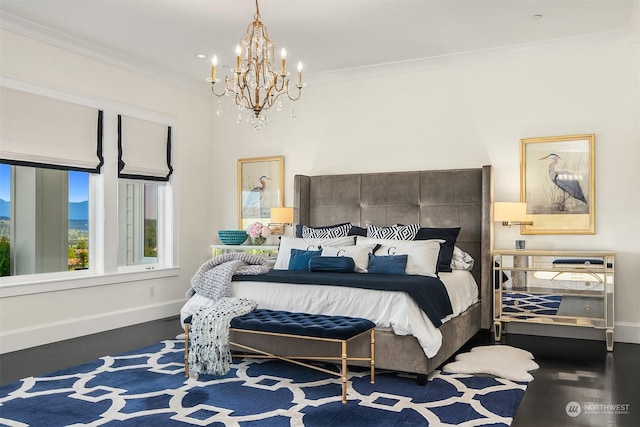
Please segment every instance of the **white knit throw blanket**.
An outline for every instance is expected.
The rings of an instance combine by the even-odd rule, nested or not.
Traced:
[[[229,345],[229,331],[231,320],[235,317],[249,313],[257,307],[257,303],[247,299],[231,298],[222,298],[212,306],[202,309],[193,315],[191,325],[191,339],[189,355],[189,365],[191,371],[204,374],[223,375],[230,371],[231,355]]]
[[[215,301],[224,297],[232,297],[231,282],[233,274],[257,275],[267,273],[269,269],[266,260],[262,257],[257,256],[245,253],[227,253],[205,261],[191,279],[191,288],[186,292],[185,297],[190,298],[195,293],[209,298]]]

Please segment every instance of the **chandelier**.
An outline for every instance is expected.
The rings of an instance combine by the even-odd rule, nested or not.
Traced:
[[[236,47],[236,64],[231,76],[225,76],[223,86],[215,84],[221,81],[216,78],[217,56],[212,57],[211,77],[206,79],[211,83],[212,93],[219,97],[232,95],[238,108],[238,122],[243,121],[249,122],[257,129],[271,120],[268,110],[275,105],[278,110],[282,108],[283,94],[290,100],[295,101],[300,98],[302,87],[302,63],[298,63],[297,72],[296,95],[292,95],[289,90],[289,74],[286,68],[286,51],[283,47],[281,51],[280,70],[277,71],[272,62],[274,58],[274,43],[269,39],[266,28],[260,20],[260,14],[258,0],[256,0],[256,11],[253,22],[248,26],[246,35]],[[221,104],[219,100],[217,115],[221,115]],[[216,92],[217,87],[222,87],[222,92]]]

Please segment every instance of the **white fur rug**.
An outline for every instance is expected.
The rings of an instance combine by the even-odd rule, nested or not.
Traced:
[[[529,382],[533,381],[533,376],[527,372],[533,370],[540,368],[538,364],[534,362],[533,356],[530,352],[520,349],[504,345],[493,345],[489,346],[482,346],[473,348],[470,352],[457,355],[454,361],[444,366],[442,371],[451,373],[474,374],[489,374],[514,381]]]

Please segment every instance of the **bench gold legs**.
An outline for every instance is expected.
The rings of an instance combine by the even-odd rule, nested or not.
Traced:
[[[184,359],[185,373],[185,377],[189,377],[189,333],[190,325],[185,323],[184,328],[185,334],[184,351]]]
[[[370,377],[370,383],[373,384],[375,383],[375,329],[371,329],[370,336],[370,372],[371,370]]]
[[[347,401],[347,375],[348,371],[347,367],[348,361],[370,361],[370,383],[375,384],[375,331],[373,328],[363,333],[370,332],[370,356],[365,358],[352,358],[348,357],[348,342],[358,337],[363,334],[357,335],[346,340],[313,337],[297,335],[282,334],[241,329],[232,329],[233,331],[252,334],[256,334],[322,341],[337,342],[341,343],[341,357],[319,356],[281,356],[235,342],[229,342],[229,344],[241,349],[249,351],[256,354],[246,355],[232,355],[235,357],[278,359],[284,361],[317,370],[328,374],[340,376],[342,385],[342,402],[344,405]],[[341,372],[337,373],[324,368],[299,361],[302,360],[328,360],[341,361]],[[188,361],[189,349],[189,324],[185,324],[185,346],[184,350],[185,370],[185,377],[189,377],[189,365]]]
[[[342,369],[341,371],[342,375],[342,404],[346,403],[347,399],[347,345],[347,341],[342,341]]]

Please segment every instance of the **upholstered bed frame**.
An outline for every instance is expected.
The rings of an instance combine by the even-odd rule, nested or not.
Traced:
[[[376,335],[375,366],[379,368],[419,374],[419,379],[425,380],[425,376],[444,362],[481,329],[489,329],[491,325],[491,232],[492,166],[483,166],[482,168],[447,170],[311,176],[296,175],[294,179],[294,191],[295,223],[316,226],[347,222],[364,227],[368,224],[384,226],[400,223],[419,223],[425,227],[462,227],[456,245],[473,257],[475,261],[473,274],[479,287],[480,301],[455,318],[448,321],[440,327],[443,337],[442,347],[434,357],[427,358],[414,336],[399,336],[390,331],[379,331]],[[295,354],[300,353],[302,347],[288,342],[260,343]],[[368,349],[368,342],[364,339],[361,345],[363,355]],[[351,353],[358,352],[359,343],[353,343]]]

